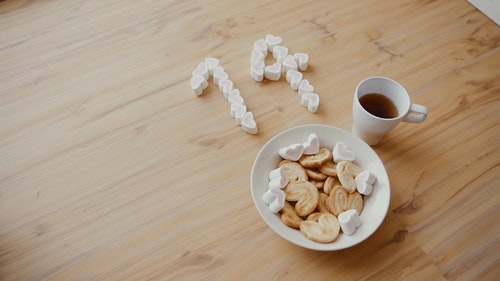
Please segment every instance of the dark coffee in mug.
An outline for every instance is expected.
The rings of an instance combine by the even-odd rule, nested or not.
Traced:
[[[384,95],[376,93],[368,93],[359,98],[359,101],[363,108],[371,114],[380,118],[394,118],[398,117],[398,111],[396,107],[392,101]]]

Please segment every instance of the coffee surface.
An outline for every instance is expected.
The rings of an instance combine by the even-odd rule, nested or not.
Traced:
[[[373,115],[382,118],[394,118],[398,116],[398,111],[396,107],[392,101],[384,95],[377,93],[370,93],[362,96],[359,100],[363,108]]]

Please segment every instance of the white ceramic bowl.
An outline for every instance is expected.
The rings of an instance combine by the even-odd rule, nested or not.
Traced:
[[[355,245],[365,240],[376,231],[383,221],[387,213],[390,201],[390,183],[384,165],[372,148],[357,137],[342,129],[326,125],[303,125],[283,131],[268,141],[259,152],[254,163],[251,174],[251,192],[257,210],[269,227],[286,240],[305,248],[316,250],[327,251],[344,249]],[[269,180],[268,175],[270,171],[278,167],[278,163],[282,160],[278,153],[279,149],[291,144],[305,142],[310,133],[315,133],[319,138],[321,147],[332,148],[338,140],[344,142],[350,150],[354,152],[356,158],[354,162],[364,170],[368,170],[376,175],[377,179],[374,185],[372,194],[364,197],[364,207],[360,217],[362,224],[352,236],[345,235],[341,232],[336,240],[330,243],[319,243],[309,240],[298,230],[286,226],[280,219],[279,214],[272,213],[262,198],[268,187]]]

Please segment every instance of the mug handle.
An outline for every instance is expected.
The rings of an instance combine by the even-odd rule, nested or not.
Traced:
[[[412,103],[410,107],[410,109],[403,121],[405,122],[418,123],[422,122],[426,119],[428,112],[428,108],[422,105]]]

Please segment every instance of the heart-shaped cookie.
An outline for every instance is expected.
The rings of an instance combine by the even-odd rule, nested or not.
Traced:
[[[314,88],[307,79],[303,79],[300,83],[298,89],[298,93],[299,97],[301,97],[306,93],[312,93],[314,92]]]
[[[297,63],[292,55],[287,55],[283,61],[282,63],[283,65],[283,71],[286,72],[290,70],[293,70],[297,71],[298,70],[298,66]]]
[[[337,216],[341,213],[347,209],[348,203],[348,194],[345,189],[341,186],[335,186],[330,192],[329,196],[325,202],[326,206],[330,212]]]
[[[375,175],[366,170],[360,173],[355,177],[355,181],[357,189],[358,192],[364,195],[369,195],[372,193],[373,187],[374,182],[375,183],[376,179]]]
[[[191,78],[190,83],[191,88],[196,95],[199,96],[203,93],[204,90],[208,87],[208,83],[206,79],[202,76],[196,75]]]
[[[264,77],[269,80],[273,81],[277,81],[280,80],[281,76],[281,64],[279,63],[274,63],[274,64],[269,66],[265,66],[264,71]]]
[[[319,95],[318,95],[314,93],[306,93],[302,95],[301,100],[301,104],[307,107],[308,111],[309,111],[312,113],[313,113],[317,112],[319,105]]]
[[[286,73],[286,80],[290,85],[293,90],[297,90],[301,81],[302,81],[303,74],[302,73],[295,70],[288,70]]]
[[[272,52],[274,47],[275,47],[282,43],[282,38],[277,36],[273,36],[272,34],[268,34],[265,36],[265,40],[268,47],[268,50]]]
[[[334,145],[333,152],[333,160],[335,163],[339,163],[341,161],[347,161],[351,162],[355,160],[355,155],[352,151],[348,149],[345,143],[339,141]]]
[[[319,149],[317,153],[312,155],[303,155],[299,160],[299,162],[303,167],[308,168],[317,168],[321,166],[324,163],[331,159],[332,155],[331,151],[328,149],[323,147]]]
[[[354,180],[354,176],[355,177],[362,171],[361,168],[353,163],[348,161],[340,161],[337,165],[336,167],[337,173],[338,178],[341,184],[349,193],[353,193],[357,189],[356,184]]]
[[[253,114],[251,111],[247,111],[241,121],[240,125],[243,130],[244,131],[250,134],[257,134],[258,130],[257,125],[254,119]]]
[[[319,139],[317,135],[313,133],[311,133],[303,144],[304,148],[303,154],[308,155],[310,155],[318,153],[320,147],[319,146]]]
[[[300,216],[307,216],[315,210],[317,206],[319,197],[319,193],[317,189],[313,184],[308,181],[302,182],[290,182],[284,189],[286,196],[286,200],[292,202],[297,202],[295,205],[295,209],[296,213]]]
[[[306,181],[308,180],[308,176],[306,171],[303,166],[296,162],[288,160],[284,160],[280,162],[278,166],[282,169],[289,179],[290,182],[301,182]]]
[[[282,148],[278,150],[279,155],[284,159],[288,160],[295,161],[299,160],[302,156],[304,151],[304,146],[301,144],[293,144]]]
[[[322,213],[313,220],[306,220],[301,222],[300,227],[300,231],[309,239],[316,242],[321,243],[328,243],[332,242],[336,240],[339,234],[340,230],[339,222],[335,216],[329,213]]]
[[[304,71],[306,71],[307,70],[309,57],[308,54],[304,53],[296,53],[293,55],[298,64],[298,66],[299,70]]]
[[[294,208],[289,202],[285,201],[283,207],[280,212],[281,212],[281,216],[280,217],[283,223],[288,226],[294,228],[299,229],[300,225],[303,220],[302,219],[296,212]]]

